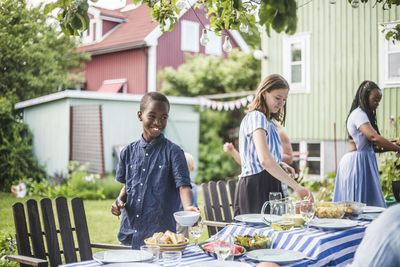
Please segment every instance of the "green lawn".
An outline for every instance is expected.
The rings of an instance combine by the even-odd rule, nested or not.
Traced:
[[[85,200],[84,202],[91,242],[98,243],[103,243],[118,244],[117,235],[120,223],[119,218],[111,214],[110,209],[113,200]],[[1,216],[0,225],[0,235],[2,236],[7,233],[15,234],[14,223],[12,213],[12,204],[19,201],[24,202],[29,198],[17,199],[10,193],[0,193],[0,212]],[[204,218],[203,203],[203,198],[201,192],[198,193],[198,203],[201,208],[202,217]],[[208,233],[206,227],[205,227],[202,235],[199,240],[199,242],[206,240],[208,237]],[[32,197],[38,201],[41,197]]]

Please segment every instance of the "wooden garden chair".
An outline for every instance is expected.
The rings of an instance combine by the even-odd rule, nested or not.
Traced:
[[[50,265],[54,267],[64,263],[73,263],[78,261],[77,251],[79,253],[80,261],[93,260],[91,248],[116,249],[130,249],[129,246],[106,244],[96,244],[90,242],[89,234],[83,202],[82,198],[75,198],[71,200],[72,211],[74,220],[74,227],[71,226],[71,221],[66,197],[57,197],[55,202],[57,213],[59,229],[56,228],[55,216],[53,211],[52,202],[49,198],[45,198],[40,201],[41,210],[42,226],[37,201],[33,199],[26,200],[26,208],[30,233],[28,230],[24,206],[20,201],[16,203],[12,206],[16,233],[16,239],[18,251],[18,255],[7,255],[8,260],[19,262],[21,267],[30,266],[37,266],[42,267]],[[60,249],[59,237],[61,239],[62,249]],[[78,247],[75,246],[74,235],[76,239]],[[65,262],[62,262],[61,254],[63,254]],[[45,238],[46,246],[44,243]]]
[[[236,183],[233,179],[229,179],[226,184],[225,181],[217,181],[219,182],[210,181],[210,182],[201,184],[202,191],[204,199],[204,205],[205,219],[207,219],[202,221],[207,227],[209,236],[216,234],[220,230],[228,224],[233,221],[233,203],[236,185]]]

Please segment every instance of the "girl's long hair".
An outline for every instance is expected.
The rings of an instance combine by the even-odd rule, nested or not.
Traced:
[[[369,105],[369,97],[371,92],[375,89],[380,89],[377,84],[371,81],[365,80],[360,85],[356,93],[355,97],[353,101],[348,115],[346,119],[346,126],[349,117],[352,111],[359,107],[366,113],[369,119],[370,123],[375,130],[380,136],[380,133],[377,124],[376,114],[376,110],[372,110]],[[352,138],[349,134],[349,138],[352,139]]]
[[[257,110],[265,114],[268,119],[273,119],[279,122],[283,126],[285,125],[286,111],[286,107],[287,101],[285,104],[277,113],[273,113],[269,115],[269,112],[265,97],[267,92],[271,92],[278,89],[289,89],[289,84],[281,75],[277,74],[271,74],[264,79],[259,85],[256,92],[255,99],[248,106],[247,112],[250,112],[254,110]]]

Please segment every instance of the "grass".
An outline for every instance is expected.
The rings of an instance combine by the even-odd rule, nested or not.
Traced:
[[[84,202],[86,214],[90,237],[92,243],[101,243],[118,244],[117,235],[119,229],[120,221],[117,217],[111,214],[110,209],[113,200],[85,200]],[[0,212],[1,216],[0,225],[0,236],[4,236],[6,234],[11,232],[14,237],[15,233],[14,222],[12,212],[12,205],[16,202],[24,202],[30,198],[40,200],[41,197],[29,197],[17,199],[10,193],[6,193],[0,192]],[[200,208],[202,216],[204,219],[203,198],[201,192],[198,193],[198,204]],[[209,238],[206,226],[198,242],[201,242]],[[193,242],[192,237],[189,241]]]

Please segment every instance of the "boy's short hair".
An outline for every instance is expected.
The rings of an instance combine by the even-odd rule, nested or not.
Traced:
[[[168,112],[170,109],[170,104],[166,96],[158,92],[147,92],[142,98],[140,104],[140,111],[142,111],[143,112],[150,101],[158,101],[166,103],[168,107]]]
[[[190,172],[194,171],[195,167],[194,165],[194,161],[193,157],[190,153],[184,152],[188,167],[189,171]]]

